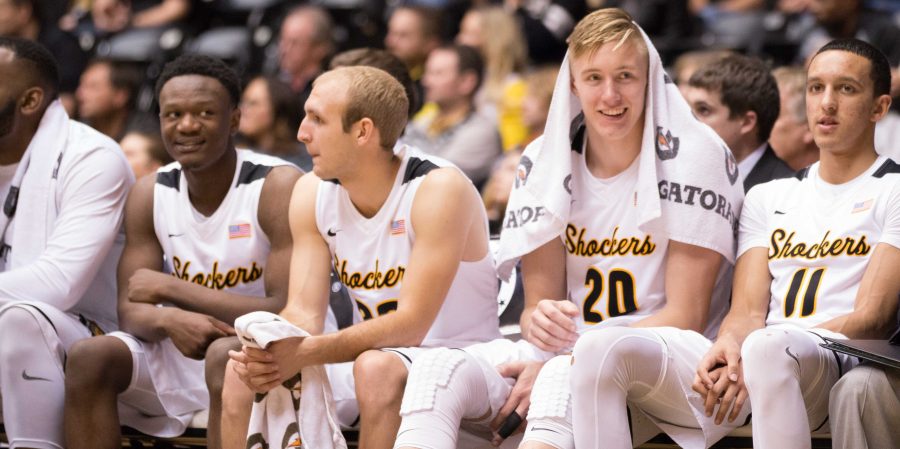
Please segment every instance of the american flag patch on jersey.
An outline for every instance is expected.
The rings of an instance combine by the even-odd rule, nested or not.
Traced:
[[[404,218],[399,220],[395,220],[391,222],[391,232],[390,230],[391,235],[399,235],[405,233],[405,222]]]
[[[864,211],[870,209],[874,203],[874,199],[869,199],[869,200],[861,202],[854,203],[851,213],[856,213]]]
[[[229,239],[234,239],[239,238],[250,237],[251,233],[251,228],[250,224],[244,223],[243,224],[231,225],[228,228]]]

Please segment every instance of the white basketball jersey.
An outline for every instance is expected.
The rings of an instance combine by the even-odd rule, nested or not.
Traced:
[[[270,244],[258,221],[257,209],[264,180],[272,167],[287,164],[279,159],[245,150],[237,150],[237,161],[231,189],[215,212],[210,216],[206,217],[197,212],[190,202],[186,180],[178,163],[172,163],[158,170],[154,193],[154,222],[155,232],[165,254],[164,271],[184,280],[213,289],[230,291],[239,294],[265,297],[264,272],[269,252]]]
[[[378,212],[369,219],[361,215],[350,200],[346,190],[334,181],[322,181],[319,185],[316,206],[316,222],[319,231],[329,246],[335,271],[357,305],[360,319],[367,320],[396,310],[404,275],[415,240],[414,225],[411,220],[411,211],[417,190],[430,170],[453,165],[408,147],[397,154],[403,158],[395,182],[387,199]],[[496,298],[499,284],[489,252],[482,260],[475,262],[461,262],[442,307],[421,346],[458,346],[499,338],[497,306]]]
[[[584,151],[572,151],[573,173],[569,185],[572,190],[572,203],[569,221],[561,238],[566,250],[566,270],[568,298],[579,307],[580,313],[576,320],[580,332],[601,323],[623,325],[649,315],[661,308],[665,302],[664,272],[668,241],[667,236],[647,234],[638,229],[638,211],[634,199],[638,177],[639,157],[621,174],[607,179],[598,179],[589,172],[585,162]]]
[[[767,325],[789,323],[808,328],[853,311],[858,289],[872,253],[879,242],[900,248],[900,166],[885,157],[879,157],[872,166],[856,178],[841,185],[827,184],[818,174],[819,162],[793,176],[754,187],[747,195],[740,222],[739,255],[754,247],[765,247],[768,251],[768,265],[772,278]]]

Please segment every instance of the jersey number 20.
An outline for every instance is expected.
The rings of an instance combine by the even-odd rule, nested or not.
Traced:
[[[613,317],[627,314],[637,310],[634,277],[627,271],[619,269],[614,269],[609,272],[608,279],[608,286],[607,317]],[[603,314],[594,309],[601,297],[604,289],[604,278],[602,272],[591,266],[586,273],[585,286],[591,288],[583,303],[583,314],[585,323],[595,324],[603,321]]]

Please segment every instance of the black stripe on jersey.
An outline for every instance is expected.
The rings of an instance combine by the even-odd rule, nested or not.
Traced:
[[[424,176],[431,171],[440,167],[430,161],[414,157],[410,157],[407,166],[402,183],[403,184],[407,183],[419,177]]]
[[[794,176],[799,180],[803,180],[804,179],[808,176],[809,168],[810,167],[806,167],[796,172]]]
[[[267,174],[271,171],[272,167],[267,165],[254,164],[253,162],[247,161],[243,161],[240,172],[235,187],[236,187],[242,184],[249,184],[257,180],[265,178]]]
[[[569,135],[571,143],[571,150],[581,155],[584,144],[584,137],[586,129],[584,113],[582,112],[577,115],[573,120],[570,126],[570,130]]]
[[[877,178],[882,178],[885,174],[900,173],[900,164],[895,163],[892,159],[887,159],[877,171],[873,173],[873,176]]]
[[[180,190],[180,179],[181,169],[172,169],[171,171],[165,172],[161,172],[157,173],[156,183],[162,185],[166,187],[173,188],[177,191]]]

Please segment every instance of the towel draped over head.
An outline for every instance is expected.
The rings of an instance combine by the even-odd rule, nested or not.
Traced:
[[[735,257],[737,225],[743,199],[743,189],[738,176],[737,164],[730,150],[711,128],[697,120],[678,89],[665,72],[657,51],[645,33],[640,30],[650,56],[645,116],[634,205],[638,208],[639,227],[643,232],[663,235],[669,239],[714,250],[733,265]],[[514,185],[509,201],[496,259],[499,274],[505,279],[514,267],[516,260],[562,234],[568,222],[571,203],[571,174],[577,155],[571,150],[577,135],[583,133],[584,118],[579,101],[571,89],[570,54],[567,54],[561,65],[552,98],[544,134],[527,147],[518,166]]]

